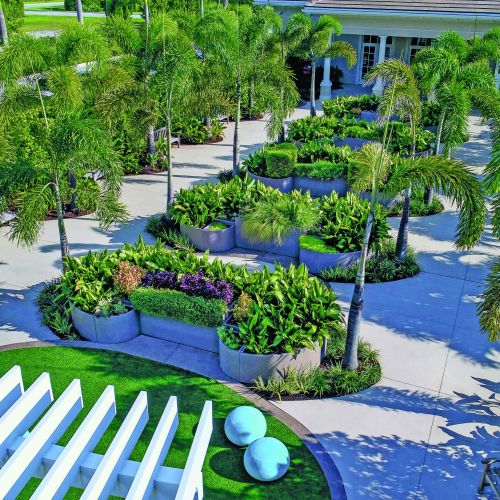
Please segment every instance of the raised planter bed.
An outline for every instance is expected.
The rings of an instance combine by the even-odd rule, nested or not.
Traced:
[[[87,340],[102,343],[119,343],[128,341],[138,336],[140,332],[139,315],[134,309],[122,314],[105,317],[98,316],[83,311],[74,306],[71,311],[71,316],[75,327],[81,336]]]
[[[280,245],[274,243],[260,242],[254,242],[249,240],[243,235],[242,228],[242,217],[235,217],[235,239],[237,247],[249,249],[263,252],[276,254],[296,258],[299,256],[299,241],[300,233],[297,231],[294,232]]]
[[[251,179],[262,182],[266,186],[274,188],[279,190],[284,193],[290,193],[293,189],[293,176],[282,178],[276,178],[264,177],[256,175],[248,171],[248,174]]]
[[[378,113],[375,111],[361,111],[359,118],[361,120],[367,121],[369,122],[376,121],[378,117]]]
[[[361,251],[342,253],[338,253],[320,252],[300,247],[299,262],[307,267],[312,274],[319,274],[323,271],[329,268],[342,267],[347,267],[357,262],[361,255]]]
[[[219,345],[218,340],[217,329],[205,326],[191,324],[174,319],[156,317],[142,312],[139,313],[140,319],[140,328],[142,334],[161,339],[216,353],[218,352]]]
[[[353,138],[347,137],[343,139],[341,139],[337,137],[334,141],[335,146],[339,147],[348,145],[351,149],[359,149],[365,144],[369,142],[374,142],[373,140],[367,139],[357,138]]]
[[[234,224],[229,224],[226,229],[216,230],[210,230],[206,228],[198,228],[182,225],[181,226],[180,230],[183,235],[187,236],[193,245],[198,249],[202,251],[208,250],[212,252],[225,252],[231,249],[235,246],[235,235]]]
[[[243,347],[239,350],[235,350],[228,348],[219,338],[219,355],[220,367],[224,373],[233,379],[243,383],[251,383],[259,377],[266,381],[270,379],[281,379],[286,371],[291,369],[295,370],[306,371],[310,370],[319,366],[322,360],[324,353],[324,349],[319,346],[314,350],[305,348],[298,351],[295,356],[288,353],[278,354],[267,354],[263,355],[246,353]]]
[[[330,195],[335,190],[340,196],[345,196],[348,190],[347,180],[340,178],[329,180],[325,180],[300,176],[294,176],[294,190],[310,191],[310,195],[319,197],[326,195],[326,196]]]

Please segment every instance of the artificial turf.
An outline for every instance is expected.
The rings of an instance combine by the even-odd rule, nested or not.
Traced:
[[[205,400],[213,401],[214,430],[203,469],[204,487],[206,499],[247,497],[269,499],[299,498],[324,499],[330,496],[326,480],[314,457],[296,435],[286,426],[275,418],[266,415],[268,430],[266,435],[278,438],[287,446],[291,459],[290,469],[282,479],[271,483],[261,483],[252,479],[243,469],[243,458],[244,450],[234,446],[225,438],[223,430],[224,418],[234,407],[250,404],[247,400],[224,385],[211,379],[155,362],[124,354],[91,349],[79,349],[67,347],[41,347],[0,352],[0,377],[15,364],[21,366],[25,388],[29,386],[44,370],[50,374],[54,395],[56,399],[74,378],[81,379],[84,409],[59,442],[64,446],[107,385],[115,385],[117,415],[94,451],[103,455],[140,390],[148,391],[150,420],[130,458],[140,462],[170,395],[178,396],[179,427],[164,465],[183,468]],[[29,498],[40,481],[33,478],[18,498]],[[65,498],[79,498],[82,490],[72,489]]]

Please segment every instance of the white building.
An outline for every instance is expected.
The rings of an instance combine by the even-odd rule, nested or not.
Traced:
[[[357,64],[352,68],[347,68],[343,60],[330,61],[326,59],[324,65],[324,77],[321,83],[321,98],[329,98],[331,94],[330,69],[331,63],[343,71],[342,83],[346,86],[363,84],[364,76],[371,67],[389,57],[402,58],[409,63],[419,49],[426,46],[443,31],[457,31],[467,38],[483,34],[493,27],[500,25],[500,0],[309,0],[254,0],[256,5],[271,5],[286,19],[295,13],[300,11],[311,16],[332,15],[343,24],[343,33],[337,39],[350,42],[357,50]],[[373,90],[376,94],[382,90],[381,82],[377,82]],[[499,79],[497,64],[497,80]]]

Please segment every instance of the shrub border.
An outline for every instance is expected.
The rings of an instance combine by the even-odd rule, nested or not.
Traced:
[[[279,420],[294,432],[313,455],[318,463],[327,481],[332,499],[341,500],[348,500],[342,478],[338,469],[334,462],[323,445],[313,433],[297,420],[274,404],[260,396],[252,390],[237,382],[222,378],[220,373],[216,373],[211,370],[201,371],[194,369],[187,369],[181,366],[169,364],[150,357],[138,356],[129,352],[121,345],[106,346],[88,341],[77,341],[54,340],[50,341],[35,341],[18,343],[0,346],[0,352],[20,349],[46,347],[53,347],[62,346],[121,352],[135,357],[147,359],[195,373],[207,377],[215,379],[217,382],[225,385],[236,392],[268,414]],[[192,368],[197,368],[203,366],[197,362]]]

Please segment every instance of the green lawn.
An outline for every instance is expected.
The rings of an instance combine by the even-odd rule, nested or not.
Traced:
[[[262,484],[247,475],[243,467],[243,450],[235,447],[226,440],[223,430],[224,417],[234,408],[240,405],[249,405],[248,401],[227,387],[213,380],[162,364],[123,354],[97,350],[62,347],[47,347],[8,351],[0,353],[0,377],[15,364],[21,365],[25,388],[29,386],[42,372],[49,371],[55,398],[59,396],[74,377],[81,380],[84,403],[84,408],[78,418],[62,438],[59,444],[66,444],[69,439],[106,386],[110,384],[115,386],[117,409],[117,416],[95,450],[98,453],[104,453],[140,390],[146,390],[148,394],[150,420],[140,440],[130,458],[134,460],[141,460],[158,421],[170,395],[177,395],[180,416],[178,430],[165,464],[174,467],[184,467],[197,423],[205,400],[213,400],[214,420],[214,430],[203,471],[206,498],[222,499],[244,497],[275,499],[297,498],[324,499],[330,496],[326,480],[314,457],[290,429],[274,418],[267,416],[268,430],[267,435],[277,437],[287,445],[291,458],[291,466],[286,476],[277,482]],[[29,498],[40,481],[33,479],[18,498]],[[66,498],[78,498],[82,491],[73,489]]]
[[[53,6],[49,5],[45,7],[33,6],[29,4],[25,4],[24,8],[25,12],[27,10],[32,10],[41,11],[39,10],[48,11],[63,11],[65,10],[64,5],[59,5]]]
[[[75,16],[55,16],[35,15],[25,16],[21,30],[25,32],[52,30],[62,29],[69,24],[73,23],[77,23],[76,13]],[[84,21],[86,25],[95,25],[103,22],[106,19],[103,17],[85,17]],[[133,18],[132,21],[137,25],[142,23],[144,19]]]

